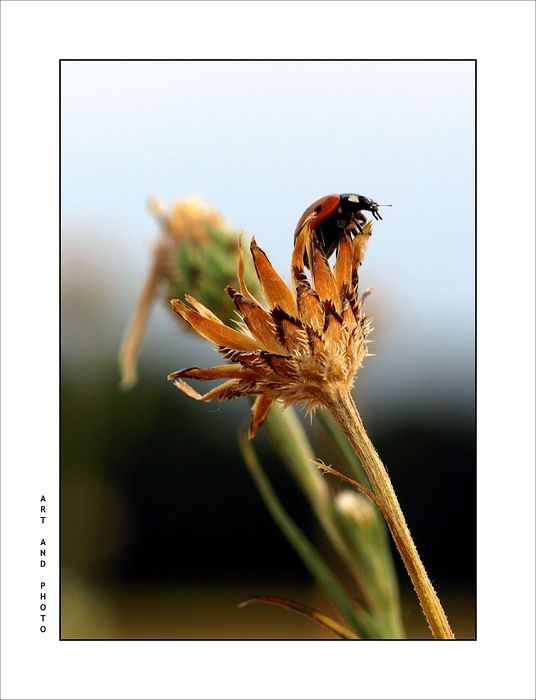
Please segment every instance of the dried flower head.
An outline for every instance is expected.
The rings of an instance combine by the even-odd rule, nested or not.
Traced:
[[[155,248],[162,297],[167,303],[174,298],[181,298],[187,293],[191,294],[214,311],[221,319],[230,320],[234,317],[234,304],[222,291],[226,285],[234,283],[236,278],[238,232],[230,228],[220,214],[195,197],[189,197],[178,201],[166,212],[156,198],[149,199],[149,209],[160,223],[161,231]],[[246,270],[245,277],[250,285],[257,284],[251,263]]]
[[[242,396],[256,396],[250,428],[250,437],[254,436],[276,400],[280,400],[286,405],[303,403],[310,412],[327,403],[331,391],[336,387],[349,390],[353,384],[355,375],[367,353],[367,337],[370,331],[370,317],[363,314],[358,293],[358,273],[372,230],[370,221],[354,239],[347,232],[341,235],[333,271],[307,220],[296,238],[292,259],[291,272],[294,293],[281,279],[253,238],[250,248],[256,271],[268,308],[262,305],[249,290],[244,279],[244,258],[241,246],[238,270],[240,292],[229,286],[225,289],[233,300],[242,320],[237,330],[227,326],[199,301],[187,295],[188,305],[177,299],[172,300],[172,306],[199,334],[217,345],[217,349],[230,364],[204,369],[193,367],[169,374],[177,387],[193,398],[204,401],[233,399]],[[224,383],[202,396],[184,382],[183,377],[201,380],[226,379]],[[305,271],[304,258],[313,261],[309,279]]]
[[[219,213],[205,205],[203,201],[194,196],[180,199],[167,212],[158,197],[151,197],[148,202],[148,207],[150,211],[160,223],[163,230],[171,242],[180,242],[186,240],[196,240],[202,243],[208,243],[207,229],[226,229],[227,225]]]

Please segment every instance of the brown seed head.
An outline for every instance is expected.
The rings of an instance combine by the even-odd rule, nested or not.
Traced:
[[[250,430],[250,437],[254,436],[275,401],[279,399],[286,405],[304,403],[310,412],[324,404],[334,386],[342,384],[348,389],[352,387],[356,373],[367,353],[367,337],[370,331],[370,317],[363,314],[357,288],[358,272],[373,227],[370,222],[365,225],[364,231],[352,239],[348,234],[343,234],[339,244],[336,262],[332,270],[307,220],[296,239],[291,264],[293,292],[275,271],[268,258],[253,239],[250,248],[257,274],[268,308],[261,304],[248,290],[243,277],[244,262],[241,245],[238,274],[240,290],[226,287],[242,319],[238,330],[225,325],[203,305],[191,297],[185,297],[189,305],[173,299],[172,306],[198,333],[218,346],[218,350],[230,364],[204,369],[195,367],[172,373],[168,378],[174,381],[177,387],[193,398],[204,401],[233,399],[242,396],[256,396]],[[199,394],[184,382],[184,377],[201,380],[226,379],[224,383],[204,395]],[[305,252],[312,261],[309,279],[304,264]]]

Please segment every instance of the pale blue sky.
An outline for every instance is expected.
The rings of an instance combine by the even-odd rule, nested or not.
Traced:
[[[400,391],[400,400],[422,390],[468,403],[472,390],[474,295],[474,69],[473,61],[131,61],[67,61],[62,63],[62,212],[65,250],[80,244],[98,257],[105,256],[112,270],[120,307],[127,311],[148,264],[148,250],[156,228],[146,210],[147,197],[157,194],[165,204],[194,193],[219,210],[231,225],[254,236],[286,277],[295,225],[303,210],[321,195],[352,191],[394,206],[382,211],[384,220],[377,225],[362,272],[362,286],[376,288],[369,307],[378,330],[369,380],[381,391]]]

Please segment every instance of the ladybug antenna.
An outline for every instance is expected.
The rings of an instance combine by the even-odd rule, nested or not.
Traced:
[[[377,209],[379,207],[385,206],[390,207],[393,205],[389,204],[376,204],[375,208],[372,211],[373,216],[378,220],[383,220]]]

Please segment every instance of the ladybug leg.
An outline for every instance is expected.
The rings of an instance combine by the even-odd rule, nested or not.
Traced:
[[[316,234],[317,236],[318,242],[322,248],[323,249],[325,250],[326,246],[326,242],[323,231],[322,226],[318,226],[316,230]]]
[[[361,224],[366,223],[367,219],[361,212],[357,212],[354,216],[351,222],[347,225],[345,229],[346,231],[355,235],[358,233],[363,233],[363,229]]]
[[[355,218],[357,227],[360,233],[363,233],[363,230],[362,226],[367,223],[367,219],[365,215],[360,211],[356,213],[356,217]]]

